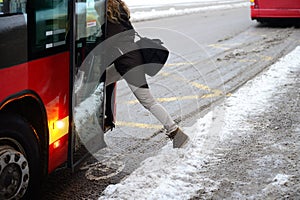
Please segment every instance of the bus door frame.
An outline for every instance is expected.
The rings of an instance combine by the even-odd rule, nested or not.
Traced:
[[[77,57],[76,50],[76,33],[77,29],[76,18],[76,1],[69,0],[69,29],[69,41],[70,47],[69,45],[70,59],[70,83],[69,81],[70,94],[69,121],[69,136],[68,155],[67,166],[72,169],[73,173],[79,165],[88,157],[92,154],[88,152],[79,159],[75,160],[74,156],[75,142],[76,137],[74,120],[73,111],[75,103],[75,99],[73,98],[74,84],[77,69],[76,62]],[[106,113],[107,101],[113,102],[113,104],[109,104],[112,106],[111,110],[112,118],[110,124],[110,128],[106,130],[105,127],[105,117],[102,118],[102,122],[101,126],[103,131],[105,132],[114,128],[115,122],[115,105],[116,97],[115,99],[116,93],[116,83],[109,86],[104,85],[103,102],[103,113]],[[107,0],[105,0],[105,13],[107,8]],[[109,96],[106,96],[108,92]],[[105,16],[105,21],[107,20]],[[104,82],[105,85],[105,79]],[[102,33],[105,34],[107,33]]]

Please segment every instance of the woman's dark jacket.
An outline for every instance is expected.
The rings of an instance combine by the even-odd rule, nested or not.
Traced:
[[[135,31],[130,21],[128,16],[121,6],[120,10],[122,21],[119,23],[114,23],[108,20],[105,28],[106,30],[106,39],[111,37],[116,38],[113,44],[118,51],[119,55],[117,59],[114,62],[116,69],[122,76],[135,67],[143,64],[143,59],[141,54],[139,50],[132,51],[123,54],[122,52],[127,52],[129,48],[130,49],[137,49],[137,45],[134,43]],[[120,33],[126,33],[119,37],[118,36],[119,32]]]

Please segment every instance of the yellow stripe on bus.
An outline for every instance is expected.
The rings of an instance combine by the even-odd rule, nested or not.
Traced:
[[[52,121],[49,122],[49,144],[51,144],[61,138],[67,134],[68,134],[69,128],[69,118],[68,116],[60,120]]]

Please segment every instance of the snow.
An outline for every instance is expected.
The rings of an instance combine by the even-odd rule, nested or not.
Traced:
[[[204,187],[198,182],[209,183],[205,187],[205,192],[214,191],[218,186],[218,182],[209,179],[202,174],[206,169],[202,167],[207,163],[213,163],[218,161],[218,142],[227,140],[232,141],[240,139],[238,134],[248,134],[247,130],[251,130],[251,125],[245,122],[246,116],[263,112],[277,87],[288,82],[288,73],[293,69],[300,67],[300,46],[279,60],[266,71],[247,83],[234,94],[226,99],[223,105],[218,106],[207,114],[191,127],[185,127],[184,131],[192,138],[185,148],[179,149],[173,149],[170,141],[158,154],[143,161],[140,167],[119,183],[115,185],[109,185],[98,200],[111,199],[144,199],[188,199],[194,196],[196,192]],[[281,186],[288,182],[291,177],[285,174],[276,174],[269,185],[264,190],[265,194],[275,188],[281,191]],[[240,123],[245,124],[241,129]],[[243,195],[237,193],[236,197]],[[244,131],[235,131],[240,129]]]
[[[101,83],[99,85],[92,94],[81,102],[78,103],[78,105],[75,105],[74,112],[74,119],[76,131],[84,144],[90,140],[93,136],[92,132],[89,130],[88,126],[90,123],[90,121],[94,121],[98,119],[97,113],[102,111],[101,110],[101,104],[103,100],[103,91],[104,85],[105,84]],[[75,96],[77,96],[80,90],[80,86],[81,88],[83,84],[82,81],[83,77],[83,73],[79,72],[80,75],[78,79],[76,79],[75,86]],[[101,126],[97,127],[99,131],[96,132],[100,132],[101,128]],[[90,127],[95,127],[95,125],[94,125]],[[79,101],[79,98],[76,99]]]
[[[286,190],[287,185],[285,185],[291,181],[289,180],[293,178],[293,177],[289,175],[283,174],[277,174],[274,178],[271,183],[266,186],[262,191],[262,192],[266,194],[270,194],[275,193],[273,192],[277,190],[282,191]]]
[[[125,3],[130,7],[151,7],[156,6],[171,5],[178,4],[185,5],[189,5],[193,3],[200,3],[205,4],[210,3],[208,4],[218,3],[237,2],[242,2],[239,0],[155,0],[147,1],[147,3],[144,2],[146,1],[136,0],[124,0]]]
[[[132,11],[133,10],[139,8],[151,8],[151,11],[136,11],[131,13],[131,21],[135,22],[140,21],[155,19],[163,18],[165,17],[176,16],[207,11],[211,11],[221,9],[226,9],[237,8],[241,7],[250,6],[249,1],[233,0],[223,0],[219,1],[213,0],[189,0],[185,1],[181,0],[154,0],[146,2],[139,0],[125,0],[126,3]],[[178,9],[174,8],[175,5],[183,7],[183,9]],[[162,6],[168,6],[169,9],[161,9]],[[190,5],[195,5],[191,8]],[[189,6],[186,9],[185,6]],[[169,7],[168,5],[173,5]]]

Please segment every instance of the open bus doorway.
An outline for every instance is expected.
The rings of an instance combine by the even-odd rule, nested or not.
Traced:
[[[106,147],[104,136],[105,132],[114,128],[115,120],[115,93],[116,83],[106,87],[105,80],[105,72],[107,65],[104,54],[105,48],[102,44],[105,39],[105,34],[102,27],[105,24],[106,0],[89,0],[85,1],[77,1],[75,4],[75,11],[76,15],[73,29],[74,31],[73,38],[74,52],[70,55],[74,55],[73,60],[75,66],[73,69],[74,77],[73,84],[73,111],[74,133],[71,142],[74,154],[70,156],[73,164],[79,163],[85,158],[82,154],[86,153],[91,154],[102,148]]]

